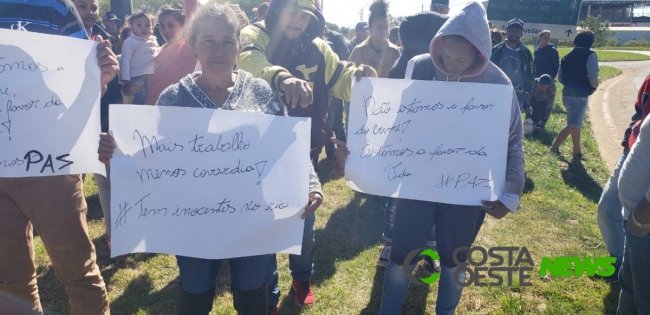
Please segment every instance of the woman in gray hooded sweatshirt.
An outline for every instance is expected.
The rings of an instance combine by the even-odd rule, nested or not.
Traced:
[[[439,281],[438,295],[436,305],[436,314],[453,314],[461,296],[462,287],[454,281],[454,274],[459,267],[456,262],[463,263],[467,260],[467,251],[459,251],[456,260],[452,257],[456,249],[462,247],[471,247],[485,218],[486,213],[500,220],[509,213],[517,210],[524,185],[524,157],[522,145],[523,133],[518,102],[513,90],[508,144],[505,192],[497,201],[483,201],[483,207],[444,204],[440,203],[404,199],[400,200],[395,211],[393,231],[393,244],[389,263],[385,272],[384,288],[380,314],[399,314],[408,290],[409,283],[402,265],[409,253],[419,248],[425,248],[429,230],[436,225],[437,250],[442,265]],[[464,7],[460,13],[449,18],[431,42],[430,53],[415,57],[409,63],[406,77],[410,79],[468,82],[511,85],[510,79],[490,61],[491,51],[491,41],[486,13],[481,4],[474,2]],[[460,272],[458,281],[464,282],[464,272]]]

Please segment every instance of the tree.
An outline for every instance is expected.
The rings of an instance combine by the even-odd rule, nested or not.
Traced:
[[[593,47],[600,47],[607,46],[612,43],[613,40],[610,38],[616,33],[609,30],[610,24],[608,20],[602,20],[600,15],[598,16],[588,16],[586,21],[580,21],[578,24],[579,27],[589,30],[595,33],[595,41]]]
[[[134,11],[137,11],[143,8],[147,8],[157,13],[162,6],[177,3],[182,5],[183,0],[132,0],[132,6]],[[254,21],[257,15],[252,9],[257,7],[263,2],[260,0],[234,0],[230,1],[224,0],[211,0],[208,2],[231,3],[237,3],[247,15],[250,21]],[[100,10],[100,15],[107,11],[111,11],[111,0],[99,0]],[[205,1],[199,1],[203,3]]]
[[[326,24],[327,28],[333,31],[339,32],[340,28],[337,24],[332,23],[328,22],[324,23]]]
[[[389,14],[390,26],[391,27],[399,27],[401,24],[406,18],[406,16],[403,16],[395,17]]]
[[[340,28],[339,32],[345,36],[343,37],[350,38],[354,36],[350,36],[350,32],[351,30],[347,27],[340,27]]]

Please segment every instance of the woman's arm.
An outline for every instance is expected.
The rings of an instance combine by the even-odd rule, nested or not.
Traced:
[[[193,16],[198,10],[199,7],[198,0],[184,0],[185,20],[185,24],[187,25],[190,21]]]

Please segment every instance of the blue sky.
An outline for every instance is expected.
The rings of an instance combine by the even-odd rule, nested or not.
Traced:
[[[360,15],[359,12],[361,8],[364,8],[364,21],[368,19],[368,7],[372,0],[321,0],[324,8],[325,19],[340,26],[346,26],[350,27],[355,25],[359,20]],[[389,0],[390,4],[390,14],[394,16],[407,16],[421,11],[423,4],[425,10],[429,10],[430,0]],[[454,9],[462,6],[468,0],[450,0],[452,13]]]

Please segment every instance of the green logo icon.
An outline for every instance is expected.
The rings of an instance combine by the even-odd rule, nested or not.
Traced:
[[[439,254],[431,249],[418,248],[410,252],[406,257],[403,264],[404,273],[411,283],[419,285],[429,285],[435,282],[439,279],[440,275],[438,272],[435,272],[428,277],[424,278],[416,278],[412,273],[410,269],[410,265],[412,260],[417,256],[426,256],[434,260],[440,260]]]

